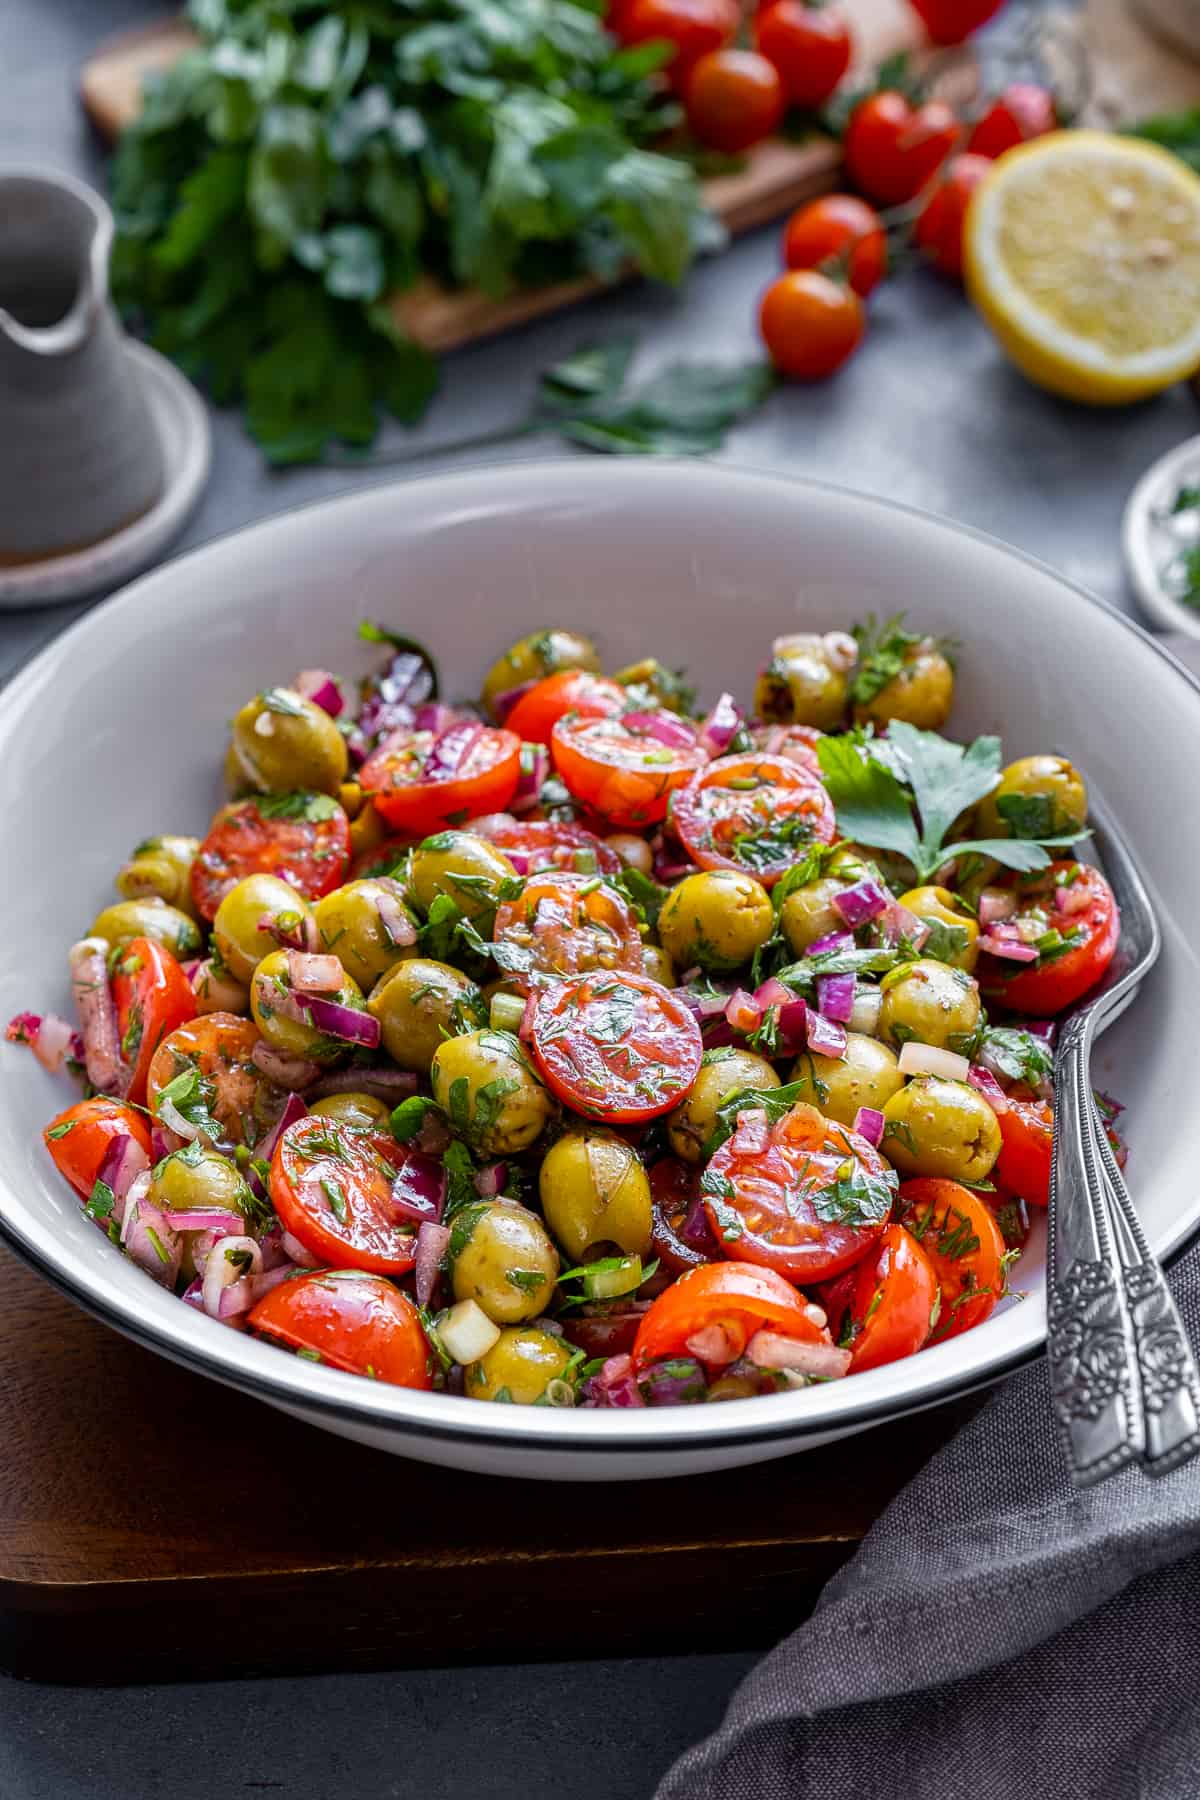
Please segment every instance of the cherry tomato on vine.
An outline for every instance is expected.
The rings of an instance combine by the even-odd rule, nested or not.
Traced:
[[[1014,83],[1005,88],[975,123],[967,143],[967,152],[994,159],[1019,144],[1056,130],[1060,124],[1054,93],[1037,83]]]
[[[780,75],[772,62],[752,51],[725,48],[705,54],[694,64],[686,80],[685,101],[688,122],[696,138],[706,146],[732,155],[745,151],[772,134],[782,121],[787,101]]]
[[[915,232],[916,242],[939,272],[953,279],[961,280],[963,265],[963,237],[965,217],[972,193],[991,170],[990,159],[978,155],[962,154],[953,157],[946,163],[916,221]]]
[[[933,99],[916,108],[898,91],[886,90],[864,99],[853,111],[844,136],[843,151],[846,169],[854,186],[875,203],[890,207],[913,199],[925,187],[959,143],[960,123],[949,105]]]
[[[821,106],[836,90],[852,59],[853,42],[848,22],[838,5],[812,6],[801,0],[777,0],[759,13],[753,29],[757,49],[777,68],[788,99],[794,105],[810,109]]]
[[[627,44],[663,39],[675,46],[675,56],[666,70],[676,88],[682,88],[691,70],[701,57],[732,42],[740,26],[740,10],[735,0],[635,0],[627,13],[623,36]]]
[[[848,360],[861,342],[866,322],[857,293],[814,269],[793,270],[776,280],[763,295],[759,318],[761,335],[774,364],[783,373],[796,379],[813,380],[830,376]]]
[[[785,229],[783,244],[784,261],[788,270],[815,269],[830,275],[843,274],[856,294],[865,299],[883,278],[887,267],[887,245],[885,228],[877,212],[864,201],[853,195],[833,194],[815,200],[795,211]]]
[[[1005,0],[909,0],[924,24],[930,40],[936,45],[958,45],[985,24],[1001,10]]]

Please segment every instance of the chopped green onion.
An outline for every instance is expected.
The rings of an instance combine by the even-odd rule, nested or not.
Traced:
[[[489,1022],[492,1030],[518,1033],[523,1019],[526,1001],[520,996],[499,991],[492,996],[490,1010]]]

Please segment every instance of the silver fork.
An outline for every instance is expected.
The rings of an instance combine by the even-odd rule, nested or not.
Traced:
[[[1089,1077],[1092,1043],[1130,1004],[1161,949],[1161,936],[1146,888],[1129,851],[1106,807],[1093,794],[1091,808],[1095,837],[1121,912],[1121,934],[1115,958],[1102,984],[1065,1023],[1059,1037],[1055,1073],[1055,1124],[1050,1193],[1048,1292],[1048,1354],[1055,1405],[1071,1476],[1080,1487],[1094,1484],[1132,1461],[1140,1461],[1149,1475],[1165,1474],[1200,1451],[1200,1376],[1159,1263],[1151,1251],[1096,1109]]]

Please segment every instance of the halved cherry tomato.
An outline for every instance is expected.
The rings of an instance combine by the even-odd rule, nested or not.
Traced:
[[[837,88],[850,63],[854,43],[846,16],[837,5],[810,6],[799,0],[776,0],[757,17],[754,29],[756,47],[778,70],[790,103],[810,110],[822,105]]]
[[[1005,1288],[1005,1241],[985,1201],[952,1179],[920,1178],[900,1186],[898,1221],[920,1245],[933,1269],[940,1289],[941,1306],[929,1341],[940,1342],[976,1326],[992,1313]]]
[[[681,1237],[680,1231],[698,1196],[698,1172],[679,1158],[668,1156],[657,1160],[648,1171],[652,1202],[651,1252],[672,1276],[717,1260],[716,1245],[710,1251]]]
[[[769,755],[778,756],[800,763],[820,780],[820,764],[816,746],[826,734],[817,728],[797,723],[769,723],[752,727],[750,734],[756,750]]]
[[[618,717],[630,704],[627,690],[614,680],[582,670],[566,669],[539,680],[522,695],[505,718],[505,728],[526,742],[550,745],[552,728],[558,719],[572,713],[581,718],[599,718]]]
[[[1033,1205],[1048,1207],[1053,1137],[1053,1113],[1050,1104],[1018,1088],[1008,1095],[1008,1109],[997,1117],[1003,1145],[995,1167],[996,1177],[1006,1190]]]
[[[579,1113],[617,1123],[646,1121],[669,1111],[691,1088],[699,1071],[703,1050],[699,1027],[692,1013],[675,995],[646,977],[624,972],[615,975],[597,974],[551,986],[540,995],[532,1026],[532,1049],[543,1078],[556,1095]]]
[[[259,1334],[337,1369],[409,1388],[428,1389],[432,1386],[430,1350],[414,1303],[388,1280],[356,1270],[330,1269],[299,1275],[277,1285],[256,1303],[249,1315],[249,1326]]]
[[[164,1038],[152,1057],[147,1076],[147,1104],[156,1117],[161,1091],[179,1076],[195,1071],[195,1091],[184,1104],[195,1104],[214,1121],[222,1140],[254,1148],[278,1121],[288,1094],[256,1066],[251,1055],[260,1038],[253,1020],[218,1011],[184,1024]]]
[[[147,1077],[152,1058],[165,1036],[196,1016],[195,994],[176,959],[163,946],[144,938],[135,938],[125,947],[115,967],[112,984],[122,1055],[134,1067],[127,1098],[136,1105],[145,1103]]]
[[[655,1300],[639,1328],[633,1350],[634,1369],[640,1373],[650,1362],[687,1352],[688,1340],[719,1325],[730,1347],[727,1361],[736,1361],[751,1338],[761,1327],[804,1342],[829,1343],[828,1332],[815,1324],[803,1296],[780,1275],[770,1269],[735,1263],[717,1263],[690,1270]]]
[[[312,901],[325,895],[344,882],[349,861],[350,843],[349,822],[342,808],[323,794],[257,796],[232,803],[218,811],[191,868],[191,891],[197,910],[211,923],[225,894],[240,880],[254,873],[270,873],[283,879]]]
[[[894,1223],[886,1228],[875,1251],[859,1265],[849,1328],[852,1354],[850,1374],[900,1359],[919,1351],[929,1339],[933,1310],[939,1298],[939,1284],[933,1266],[917,1240],[902,1226]]]
[[[1055,97],[1051,90],[1035,83],[1019,82],[1008,85],[979,118],[973,127],[967,144],[967,151],[993,160],[1019,144],[1059,129],[1059,121]]]
[[[952,157],[944,166],[916,221],[915,240],[939,272],[952,279],[961,280],[963,268],[963,242],[964,222],[972,193],[991,170],[989,159],[978,155],[963,154]]]
[[[686,80],[685,99],[688,123],[695,137],[706,146],[730,154],[739,154],[771,135],[782,121],[787,103],[784,87],[775,65],[761,54],[734,48],[724,48],[707,53],[694,64]]]
[[[800,1285],[826,1280],[863,1258],[881,1236],[889,1216],[898,1178],[871,1143],[800,1103],[772,1125],[763,1109],[750,1108],[740,1114],[735,1132],[711,1157],[701,1183],[711,1224],[725,1256],[770,1267]]]
[[[759,315],[760,332],[771,359],[782,373],[798,380],[824,379],[840,368],[857,349],[865,329],[865,314],[857,294],[851,288],[814,269],[791,270],[773,282],[761,299]]]
[[[472,828],[505,852],[521,874],[532,875],[545,870],[586,874],[617,874],[622,866],[620,855],[598,837],[581,826],[549,820],[521,821],[501,814],[485,820],[476,821]]]
[[[957,45],[990,20],[1003,6],[1005,0],[911,0],[911,4],[923,22],[930,40],[937,45]]]
[[[958,144],[961,126],[949,105],[933,99],[916,108],[899,92],[886,89],[863,100],[853,111],[842,142],[846,168],[854,185],[876,204],[890,206],[913,199],[926,185]]]
[[[675,46],[675,54],[666,72],[674,86],[681,90],[692,68],[700,57],[732,41],[740,26],[740,13],[736,0],[634,0],[625,16],[623,39],[628,44],[663,40]]]
[[[885,228],[876,210],[855,195],[835,194],[822,197],[799,208],[790,219],[784,233],[783,254],[786,267],[793,270],[811,268],[833,276],[843,272],[852,290],[865,299],[883,278],[887,267],[887,244]]]
[[[705,869],[734,869],[750,873],[769,888],[798,860],[813,841],[832,842],[837,834],[835,811],[826,789],[805,765],[789,757],[752,753],[718,757],[670,799],[671,824],[694,861]]]
[[[675,715],[663,714],[663,727],[673,741],[665,741],[634,721],[645,716],[634,714],[620,720],[579,721],[559,720],[552,733],[552,756],[556,769],[572,795],[615,827],[638,829],[660,822],[666,814],[670,794],[708,762],[707,753],[696,743],[685,743],[687,729]]]
[[[1078,932],[1079,940],[1068,950],[1033,964],[1018,964],[984,954],[978,974],[985,997],[1013,1010],[1038,1017],[1056,1015],[1096,985],[1104,975],[1115,953],[1120,933],[1120,916],[1113,892],[1103,875],[1093,867],[1060,860],[1032,878],[1018,879],[1015,885],[1024,905],[1031,905],[1046,895],[1047,929],[1056,928],[1064,939]],[[1056,881],[1077,869],[1068,891],[1077,893],[1081,883],[1086,889],[1087,902],[1078,910],[1068,913],[1057,910],[1052,899]]]
[[[509,973],[523,981],[538,983],[595,971],[640,971],[644,968],[641,937],[635,915],[624,895],[595,875],[548,873],[529,878],[519,897],[502,903],[497,911],[492,939],[512,954],[504,960]]]
[[[417,1186],[435,1186],[441,1170],[429,1158],[399,1143],[388,1134],[346,1126],[322,1115],[310,1114],[292,1123],[281,1135],[272,1158],[269,1191],[280,1222],[313,1254],[334,1267],[360,1268],[383,1274],[400,1274],[414,1266],[415,1230],[412,1215],[399,1209],[392,1195],[398,1177],[415,1178]]]
[[[58,1115],[43,1131],[44,1142],[58,1170],[86,1202],[90,1197],[112,1141],[119,1137],[132,1138],[150,1160],[151,1151],[149,1129],[143,1117],[130,1106],[109,1098],[96,1097],[76,1103]]]
[[[421,836],[462,824],[473,816],[505,809],[515,794],[520,775],[520,740],[514,732],[464,719],[439,736],[428,730],[393,733],[362,767],[358,777],[361,786],[372,794],[377,811],[398,831]]]
[[[420,837],[398,836],[386,839],[383,843],[364,851],[352,860],[347,880],[357,880],[376,875],[390,875],[402,860],[406,851],[422,841]]]

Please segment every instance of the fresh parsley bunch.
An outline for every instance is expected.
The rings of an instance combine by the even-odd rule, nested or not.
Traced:
[[[410,424],[421,416],[437,385],[433,358],[407,339],[387,299],[425,273],[499,297],[517,287],[586,274],[610,277],[630,261],[649,276],[677,283],[711,227],[690,165],[647,149],[675,119],[674,105],[651,78],[668,52],[661,45],[619,50],[600,24],[600,0],[191,0],[188,13],[202,44],[148,85],[142,116],[122,137],[113,168],[115,292],[124,308],[142,317],[154,342],[224,402],[238,400],[267,457],[278,464],[313,459],[333,440],[361,447],[373,441],[383,410]]]

